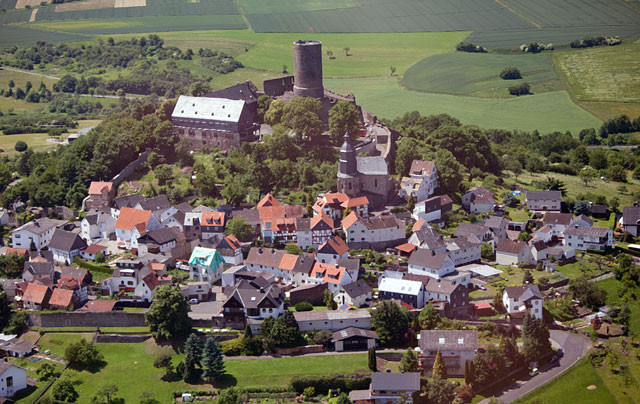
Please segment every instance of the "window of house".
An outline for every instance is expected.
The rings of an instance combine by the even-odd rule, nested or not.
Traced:
[[[13,376],[9,376],[8,378],[7,376],[6,383],[7,387],[12,387],[13,385]]]

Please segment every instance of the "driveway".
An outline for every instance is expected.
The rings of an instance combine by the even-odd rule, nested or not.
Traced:
[[[518,381],[508,388],[494,395],[499,399],[505,403],[509,403],[519,398],[538,387],[550,381],[565,371],[588,352],[591,346],[590,340],[581,334],[577,334],[566,331],[554,330],[550,330],[551,341],[554,348],[562,348],[565,354],[558,363],[552,364],[548,364],[540,368],[540,374],[532,378],[528,376],[524,379]],[[480,404],[488,404],[488,399],[480,401]]]

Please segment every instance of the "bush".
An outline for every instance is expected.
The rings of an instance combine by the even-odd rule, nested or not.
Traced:
[[[15,150],[19,152],[23,152],[27,150],[28,148],[28,146],[26,142],[22,141],[18,141],[15,145]]]
[[[523,95],[530,94],[530,85],[527,83],[522,83],[522,84],[511,86],[508,89],[510,94],[518,96]]]
[[[224,341],[220,343],[224,356],[238,356],[242,354],[243,350],[243,338],[236,338],[230,340]]]
[[[98,351],[96,347],[84,339],[81,339],[79,342],[70,344],[66,349],[64,357],[68,361],[70,366],[76,368],[87,368],[95,365],[104,360],[104,356]]]
[[[313,309],[313,305],[310,303],[306,301],[302,301],[297,303],[294,305],[296,311],[299,312],[308,311],[312,311]]]
[[[465,42],[461,42],[456,46],[456,50],[459,51],[469,52],[474,53],[486,53],[487,49],[481,46],[472,44],[473,43]]]
[[[295,391],[299,394],[303,394],[306,388],[313,387],[316,395],[326,395],[330,389],[338,389],[343,392],[347,392],[354,390],[368,389],[371,382],[370,376],[360,375],[356,374],[350,375],[344,375],[337,374],[333,375],[319,377],[315,376],[307,377],[295,377],[291,380],[290,385],[291,389]]]
[[[518,68],[514,67],[510,66],[512,67],[505,67],[500,74],[500,77],[505,80],[521,79],[522,77],[520,72]]]

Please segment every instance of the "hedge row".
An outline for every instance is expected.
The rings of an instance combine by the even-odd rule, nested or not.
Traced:
[[[367,375],[354,374],[350,375],[333,374],[335,375],[316,377],[317,376],[305,377],[294,377],[290,383],[290,388],[300,394],[308,387],[314,387],[316,394],[326,395],[330,389],[339,389],[343,392],[348,392],[352,390],[361,390],[368,389],[371,382],[371,377]]]
[[[74,263],[79,266],[79,267],[90,271],[94,271],[101,272],[107,274],[111,274],[113,273],[113,269],[111,268],[87,262],[81,260],[76,256],[74,259]]]

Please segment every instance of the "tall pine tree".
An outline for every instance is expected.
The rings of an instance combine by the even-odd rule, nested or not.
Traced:
[[[203,365],[204,370],[203,377],[216,380],[226,373],[222,352],[219,343],[212,338],[207,338],[204,346]]]
[[[432,374],[433,378],[437,378],[446,379],[447,377],[447,372],[446,367],[441,354],[440,350],[438,350],[434,362]]]
[[[373,347],[368,349],[368,365],[369,369],[373,372],[377,372],[377,362],[376,351],[375,347]]]
[[[416,353],[410,347],[404,354],[401,360],[400,365],[400,371],[405,372],[418,372],[418,359]]]
[[[191,334],[187,339],[184,347],[185,355],[192,358],[195,365],[201,366],[203,348],[203,344],[202,339],[195,334]]]

